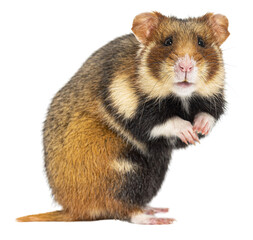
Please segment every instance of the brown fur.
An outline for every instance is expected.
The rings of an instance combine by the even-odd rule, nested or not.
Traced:
[[[52,179],[50,183],[55,197],[56,201],[60,203],[63,207],[74,219],[83,220],[89,220],[107,217],[108,218],[118,216],[122,219],[130,218],[126,213],[127,208],[129,213],[128,206],[113,199],[113,197],[117,191],[123,180],[121,175],[109,166],[113,165],[113,160],[118,157],[123,148],[128,146],[122,141],[109,129],[104,124],[93,117],[76,115],[67,127],[64,139],[63,147],[58,150],[52,160],[48,163],[47,170]]]
[[[102,103],[100,82],[103,77],[103,64],[109,64],[99,55],[103,53],[97,52],[95,56],[89,58],[72,79],[56,94],[49,109],[44,128],[45,165],[49,183],[56,201],[63,206],[63,211],[28,216],[17,219],[19,221],[68,221],[89,220],[109,218],[129,219],[134,215],[142,212],[142,208],[117,200],[115,196],[124,182],[124,173],[135,170],[136,166],[121,157],[121,153],[135,147],[143,153],[146,153],[146,145],[139,141],[129,132],[120,126],[110,114]],[[224,71],[219,47],[229,34],[226,29],[228,25],[225,18],[210,13],[201,18],[191,19],[183,23],[173,18],[167,18],[158,12],[140,14],[134,20],[132,29],[138,39],[142,44],[137,54],[134,48],[138,45],[137,40],[131,35],[126,41],[127,49],[118,62],[112,63],[116,66],[109,87],[109,97],[114,108],[126,118],[133,118],[140,101],[136,92],[146,94],[151,98],[162,98],[171,93],[172,80],[174,75],[173,66],[177,58],[183,56],[187,53],[198,62],[198,68],[202,70],[201,80],[198,84],[198,93],[207,96],[219,91],[223,86]],[[206,59],[202,59],[196,44],[191,40],[197,37],[191,33],[197,31],[200,36],[205,35],[210,43],[216,40],[217,47],[204,53]],[[173,52],[163,51],[165,47],[161,44],[168,36],[177,32],[176,46]],[[206,64],[217,61],[221,64]]]
[[[62,205],[64,210],[55,212],[28,216],[16,219],[19,221],[69,221],[106,219],[111,218],[125,219],[130,219],[131,215],[143,211],[137,206],[129,205],[115,199],[115,195],[119,189],[124,180],[122,173],[122,168],[117,170],[115,167],[115,161],[123,150],[129,148],[128,142],[135,141],[127,132],[123,131],[124,139],[120,138],[116,133],[109,128],[107,124],[114,129],[118,129],[117,124],[102,114],[105,111],[97,96],[99,86],[96,80],[100,77],[93,63],[88,60],[85,67],[92,70],[85,80],[83,74],[85,69],[81,68],[68,84],[59,91],[53,100],[45,122],[44,133],[45,164],[49,182],[54,197],[57,202]],[[119,93],[116,91],[115,95],[119,97],[123,90],[119,88]],[[130,117],[128,108],[126,111],[128,117]],[[139,147],[137,141],[135,146]]]
[[[77,219],[72,218],[69,214],[64,211],[53,211],[55,212],[51,212],[40,214],[30,215],[23,217],[22,217],[15,219],[19,222],[30,222],[37,221],[41,222],[48,221],[73,221]]]

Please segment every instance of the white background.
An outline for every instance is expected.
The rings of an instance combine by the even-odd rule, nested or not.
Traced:
[[[106,0],[102,1],[45,1],[13,1],[9,0],[0,2],[0,102],[1,106],[0,127],[0,162],[0,193],[0,235],[1,239],[94,239],[152,239],[156,238],[179,239],[253,239],[253,199],[252,195],[253,175],[252,151],[253,135],[252,112],[253,86],[252,7],[249,1],[243,0],[237,1],[205,0],[153,1],[119,1]],[[227,16],[230,22],[229,28],[231,35],[223,45],[227,76],[226,94],[229,105],[226,114],[217,125],[208,138],[204,139],[201,143],[184,150],[174,152],[170,170],[159,194],[152,202],[152,206],[171,208],[168,216],[178,219],[173,225],[163,226],[141,226],[113,220],[93,222],[55,223],[16,223],[14,218],[30,214],[41,213],[61,208],[52,201],[43,168],[42,139],[42,124],[45,118],[47,108],[53,96],[70,78],[92,52],[116,37],[130,32],[133,17],[141,12],[157,10],[166,15],[174,15],[178,17],[200,16],[208,12],[222,13]]]

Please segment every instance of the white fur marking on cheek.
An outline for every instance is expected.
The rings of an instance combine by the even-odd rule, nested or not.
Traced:
[[[167,65],[166,63],[166,68],[164,68],[165,64],[165,62],[161,62],[160,64],[162,68],[161,72],[161,76],[157,77],[155,77],[150,73],[152,72],[148,64],[148,61],[149,55],[152,49],[155,45],[155,43],[151,43],[143,49],[140,64],[138,68],[139,77],[137,79],[137,84],[141,91],[143,91],[148,97],[149,98],[159,98],[168,96],[171,92],[173,87],[173,80],[168,76],[165,73],[167,73]],[[166,75],[167,77],[164,76]]]

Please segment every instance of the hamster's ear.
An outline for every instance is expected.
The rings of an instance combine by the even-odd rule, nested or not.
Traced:
[[[149,39],[150,39],[153,32],[158,26],[160,22],[164,17],[163,15],[157,12],[145,12],[147,13],[142,13],[136,16],[133,21],[132,30],[139,42],[143,43],[141,44],[146,44]]]
[[[219,45],[220,45],[227,39],[230,34],[228,30],[228,27],[229,23],[227,17],[223,15],[219,14],[207,13],[207,14],[203,16],[203,17],[211,27],[213,31],[217,41]]]

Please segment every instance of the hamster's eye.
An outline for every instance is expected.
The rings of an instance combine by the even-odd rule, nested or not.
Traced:
[[[205,43],[203,39],[200,37],[198,37],[198,45],[202,47],[205,47]]]
[[[173,38],[172,37],[168,37],[164,42],[164,45],[167,46],[171,46],[173,43]]]

